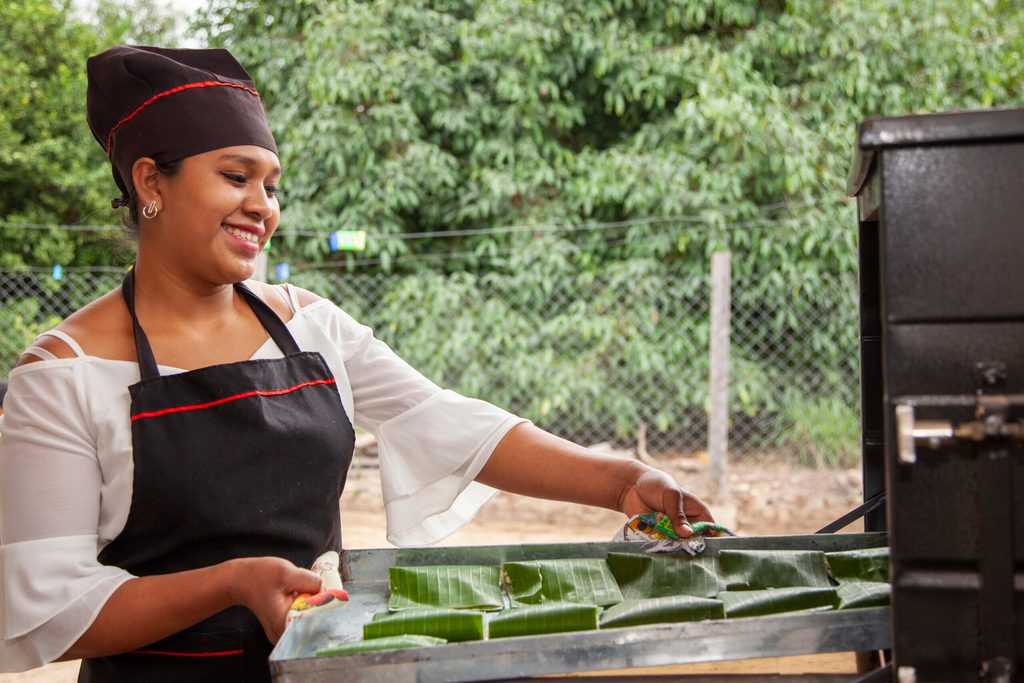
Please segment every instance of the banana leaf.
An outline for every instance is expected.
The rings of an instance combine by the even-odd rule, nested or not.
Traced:
[[[610,628],[693,621],[725,618],[723,603],[717,600],[690,596],[671,596],[637,600],[626,600],[605,610],[600,616],[600,629]]]
[[[772,589],[756,590],[722,591],[717,598],[723,602],[726,617],[731,618],[751,616],[760,616],[806,610],[833,610],[838,603],[837,591],[833,588],[807,587],[786,587]]]
[[[414,567],[398,566],[389,568],[390,596],[388,608],[393,611],[426,607],[453,609],[468,609],[497,610],[504,607],[500,585],[500,569],[496,566],[467,565],[444,566],[444,565]]]
[[[603,559],[589,558],[578,558],[508,563],[504,564],[504,576],[506,589],[514,606],[531,604],[566,603],[605,606],[621,602],[623,597],[607,563]]]
[[[420,635],[436,637],[455,642],[484,639],[484,620],[482,612],[467,610],[420,608],[388,613],[376,613],[372,620],[363,626],[363,637],[367,640],[389,636],[408,635]]]
[[[719,565],[727,590],[753,590],[789,587],[817,587],[826,588],[832,585],[825,570],[824,553],[817,551],[796,551],[722,550],[719,556]]]
[[[842,584],[848,581],[863,582],[889,582],[889,547],[881,547],[849,551],[835,552],[826,554],[825,559],[827,567],[832,577]]]
[[[442,645],[446,643],[445,639],[418,635],[405,635],[381,638],[372,640],[332,644],[317,651],[315,656],[331,656],[383,650],[404,649]]]
[[[596,630],[598,626],[598,616],[600,608],[594,605],[560,603],[552,604],[538,605],[507,609],[490,617],[488,635],[489,639],[589,630]]]
[[[838,609],[850,609],[888,606],[890,602],[891,588],[888,582],[864,582],[848,581],[840,585],[837,590],[839,601]]]
[[[725,587],[719,578],[716,558],[709,556],[656,556],[628,553],[608,553],[607,562],[625,600],[634,600],[682,595],[711,598]]]

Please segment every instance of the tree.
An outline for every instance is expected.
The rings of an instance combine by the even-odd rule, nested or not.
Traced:
[[[106,174],[102,153],[92,140],[84,116],[85,79],[84,58],[96,48],[95,34],[86,26],[67,18],[69,6],[38,0],[17,0],[0,6],[0,39],[6,47],[0,55],[0,219],[5,223],[28,224],[76,224],[91,221],[96,206],[101,206]],[[6,269],[35,265],[69,264],[77,257],[84,263],[106,262],[96,235],[58,230],[22,230],[0,229],[4,247],[0,255],[0,265]]]
[[[282,229],[276,259],[401,274],[372,304],[346,293],[368,321],[437,381],[514,408],[540,422],[575,411],[583,425],[617,424],[621,435],[642,421],[659,429],[680,429],[702,411],[707,329],[699,298],[710,251],[732,251],[735,307],[754,312],[755,323],[733,342],[734,414],[772,424],[781,414],[798,436],[819,414],[843,427],[857,426],[855,312],[856,239],[854,203],[842,197],[858,121],[868,116],[1017,105],[1024,101],[1024,9],[1011,0],[965,3],[960,0],[829,2],[814,0],[301,0],[223,2],[217,4],[200,25],[211,43],[227,46],[251,69],[268,109],[285,167]],[[369,233],[367,252],[361,256],[329,254],[327,232],[362,228]],[[307,269],[303,278],[333,287],[339,281]],[[846,292],[849,298],[817,296],[822,290]],[[658,394],[643,380],[664,377]],[[790,351],[766,360],[765,348]],[[785,413],[805,415],[803,427]]]
[[[174,22],[150,0],[136,0],[134,6],[107,0],[99,2],[97,20],[103,30],[75,16],[69,1],[15,0],[0,5],[0,40],[5,47],[0,56],[0,241],[0,267],[6,270],[53,265],[104,265],[113,263],[119,250],[115,244],[116,230],[94,231],[45,226],[115,225],[118,216],[108,208],[116,192],[106,158],[88,128],[85,115],[86,57],[113,45],[136,38],[142,42],[159,41],[164,32],[173,31]],[[128,16],[147,16],[146,32],[139,32]]]
[[[675,271],[703,271],[708,250],[731,248],[738,271],[814,281],[822,271],[853,271],[852,206],[840,200],[856,123],[866,116],[1018,104],[1022,99],[1021,8],[1011,0],[835,3],[738,0],[359,0],[264,2],[221,2],[202,24],[211,42],[228,46],[253,70],[266,99],[287,170],[285,228],[325,233],[338,227],[369,230],[369,254],[388,270],[396,257],[433,252],[470,252],[470,256],[445,260],[451,270],[494,266],[491,254],[528,254],[549,249],[550,235],[517,231],[435,239],[395,239],[405,233],[491,228],[496,226],[635,221],[637,225],[561,232],[555,238],[571,244],[578,267],[591,268],[608,261],[651,259]],[[315,261],[329,257],[327,239],[293,238],[287,245],[295,257]],[[647,218],[686,215],[687,219],[645,224]]]

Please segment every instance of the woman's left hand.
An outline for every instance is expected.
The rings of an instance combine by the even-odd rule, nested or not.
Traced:
[[[654,512],[661,512],[668,516],[677,535],[684,538],[693,534],[690,522],[715,522],[707,506],[696,496],[684,490],[666,473],[648,466],[640,473],[632,484],[624,490],[620,498],[619,509],[629,517],[639,514]]]

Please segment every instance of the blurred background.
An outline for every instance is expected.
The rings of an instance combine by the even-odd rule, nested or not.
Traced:
[[[860,458],[855,205],[842,196],[857,124],[864,117],[1020,105],[1024,100],[1024,9],[1012,0],[833,1],[673,0],[307,0],[180,2],[149,0],[6,0],[0,17],[0,376],[6,375],[33,337],[119,281],[132,258],[131,244],[120,236],[109,167],[84,122],[86,56],[118,43],[228,47],[252,73],[268,111],[284,165],[281,227],[267,255],[266,279],[295,282],[335,301],[437,383],[508,408],[569,439],[654,458],[707,457],[710,254],[731,253],[728,451],[733,461],[756,458],[802,465],[854,467]]]
[[[119,282],[132,258],[131,243],[120,236],[109,167],[85,122],[85,58],[117,43],[229,48],[254,76],[281,150],[283,220],[266,256],[265,279],[294,282],[336,302],[438,384],[493,402],[579,443],[658,463],[698,493],[708,491],[719,518],[746,534],[812,531],[859,500],[859,388],[856,208],[842,196],[858,122],[867,117],[1024,105],[1024,7],[1016,0],[433,0],[212,0],[4,0],[0,5],[0,338],[0,378],[35,336]],[[619,518],[502,496],[451,543],[608,539]],[[708,476],[710,262],[715,252],[729,253],[728,474],[714,483]],[[371,437],[364,435],[342,507],[348,548],[384,544]],[[74,680],[77,662],[1,679],[20,682]]]

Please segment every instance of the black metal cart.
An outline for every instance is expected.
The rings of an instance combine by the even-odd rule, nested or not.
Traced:
[[[847,190],[859,203],[864,495],[887,494],[887,516],[878,511],[868,515],[866,529],[890,531],[894,662],[899,681],[1009,680],[1024,667],[1024,280],[1024,109],[874,119],[862,122]]]

